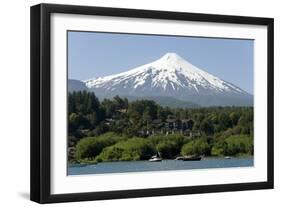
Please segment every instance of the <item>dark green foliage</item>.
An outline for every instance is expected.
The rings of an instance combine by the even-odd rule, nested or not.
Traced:
[[[200,123],[199,130],[200,130],[205,133],[209,135],[209,134],[213,134],[214,132],[214,126],[211,120],[209,119],[205,119]]]
[[[253,137],[249,135],[231,135],[226,138],[222,136],[214,145],[212,149],[212,155],[220,156],[223,155],[227,155],[232,156],[236,155],[241,154],[253,155]]]
[[[184,145],[183,146],[181,150],[181,154],[185,156],[186,155],[208,155],[210,154],[210,150],[211,148],[206,138],[200,138],[195,140],[194,140]]]
[[[116,111],[129,108],[128,107],[128,100],[125,98],[123,99],[118,96],[115,96],[112,100],[108,99],[104,99],[101,104],[104,109],[106,117],[112,117],[117,116]]]
[[[157,149],[161,154],[161,156],[165,159],[167,159],[175,157],[178,153],[178,147],[176,142],[168,140],[168,141],[161,142],[157,145]]]
[[[253,130],[253,107],[221,107],[199,108],[192,109],[182,108],[174,109],[166,107],[163,107],[150,100],[137,100],[129,103],[127,99],[117,96],[112,99],[113,100],[105,99],[100,103],[93,92],[82,91],[69,93],[68,99],[69,101],[68,113],[69,118],[69,135],[76,136],[75,134],[79,134],[79,130],[88,129],[91,131],[98,127],[97,132],[92,135],[98,135],[107,131],[113,131],[117,133],[123,133],[132,136],[139,136],[138,132],[141,130],[148,130],[165,128],[165,120],[169,118],[180,119],[192,119],[194,123],[192,130],[198,130],[207,135],[212,135],[216,133],[220,133],[229,129],[235,129],[237,134],[252,134]],[[153,120],[161,120],[163,124],[155,124]],[[105,123],[108,127],[104,127]]]
[[[157,119],[158,106],[154,101],[146,100],[138,100],[129,104],[128,111],[128,115],[131,119],[131,122],[136,123],[142,122],[143,123],[151,123],[152,120]]]
[[[99,100],[98,99],[95,95],[94,93],[90,93],[86,91],[79,91],[77,92],[75,91],[71,93],[68,93],[68,112],[69,114],[73,113],[82,114],[89,114],[93,112],[97,112],[100,106]]]
[[[94,158],[106,147],[115,144],[116,142],[124,140],[125,138],[118,135],[110,132],[102,135],[98,137],[87,137],[82,139],[77,143],[76,147],[75,158],[78,160],[88,158]]]
[[[253,154],[253,107],[220,107],[198,108],[171,108],[161,106],[150,100],[137,100],[130,102],[125,98],[121,98],[117,95],[112,99],[105,99],[100,102],[93,92],[80,91],[68,93],[68,147],[75,151],[75,156],[68,159],[85,160],[91,161],[95,159],[99,161],[118,160],[134,160],[147,159],[158,150],[164,159],[172,159],[180,154],[184,155],[199,154],[222,156],[225,155]],[[177,120],[173,123],[184,120],[190,125],[188,129],[169,124],[168,120]]]
[[[189,141],[189,139],[180,134],[174,134],[172,135],[164,135],[152,136],[148,138],[153,144],[155,146],[156,146],[157,151],[160,152],[161,156],[165,159],[170,159],[174,158],[178,155],[180,151],[182,146]]]
[[[79,134],[78,130],[88,129],[92,130],[93,129],[105,118],[105,113],[103,108],[101,108],[99,101],[95,95],[94,93],[90,93],[85,91],[79,91],[77,92],[75,91],[71,93],[68,93],[68,117],[69,123],[68,127],[69,135],[77,136],[75,135]]]
[[[100,155],[95,159],[99,162],[104,161],[118,161],[137,160],[141,160],[150,158],[155,152],[155,149],[150,141],[146,139],[142,138],[132,138],[125,141],[123,141],[116,144],[115,145],[104,148]]]

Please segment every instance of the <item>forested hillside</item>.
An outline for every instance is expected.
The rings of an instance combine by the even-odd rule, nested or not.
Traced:
[[[70,162],[92,162],[126,160],[140,160],[147,159],[158,151],[160,152],[163,158],[171,159],[178,155],[186,155],[197,154],[209,156],[221,156],[228,155],[232,156],[247,155],[253,155],[253,107],[219,107],[197,108],[190,109],[186,108],[175,108],[163,107],[150,100],[137,100],[130,102],[125,98],[121,98],[117,96],[112,99],[105,99],[100,102],[93,92],[80,91],[76,92],[75,91],[68,94],[68,147],[69,155],[68,157]]]

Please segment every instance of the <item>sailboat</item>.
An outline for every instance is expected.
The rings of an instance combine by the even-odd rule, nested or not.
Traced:
[[[156,155],[152,156],[149,160],[149,162],[158,162],[162,161],[162,159],[159,152],[157,152]]]

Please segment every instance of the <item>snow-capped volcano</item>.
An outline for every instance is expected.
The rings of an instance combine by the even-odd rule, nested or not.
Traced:
[[[153,62],[119,74],[93,79],[85,81],[87,87],[93,89],[98,89],[102,88],[108,91],[122,90],[122,91],[126,90],[130,95],[136,91],[140,92],[141,91],[146,92],[147,90],[152,91],[156,88],[158,92],[165,94],[168,90],[170,92],[174,91],[175,92],[184,90],[186,95],[200,94],[202,95],[206,94],[221,93],[248,94],[246,92],[234,85],[220,79],[198,68],[185,60],[175,53],[168,53],[159,59]]]
[[[138,67],[122,73],[88,80],[84,81],[87,87],[98,95],[109,96],[117,95],[134,96],[164,96],[175,97],[179,99],[189,100],[200,97],[200,101],[204,96],[215,97],[221,96],[234,97],[253,97],[245,91],[234,85],[208,73],[201,69],[193,65],[175,53],[167,53],[159,59],[155,61]]]

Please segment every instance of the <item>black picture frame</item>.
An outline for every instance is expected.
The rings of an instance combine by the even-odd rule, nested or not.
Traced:
[[[206,193],[216,192],[235,191],[262,189],[272,189],[274,186],[274,150],[273,144],[274,120],[274,107],[273,103],[274,89],[273,59],[274,45],[274,20],[269,18],[221,15],[159,11],[112,8],[48,4],[40,4],[31,7],[31,35],[30,39],[31,43],[31,139],[30,163],[31,161],[30,178],[30,200],[41,203],[81,201],[111,199],[129,198],[153,196],[161,196],[185,194]],[[67,194],[50,194],[50,175],[51,166],[50,159],[50,151],[51,147],[50,138],[50,127],[51,123],[50,104],[51,97],[50,84],[51,75],[50,72],[50,46],[50,33],[51,29],[50,20],[51,13],[60,13],[75,14],[142,18],[189,21],[200,22],[212,22],[257,25],[262,25],[267,26],[268,41],[267,54],[268,61],[267,66],[268,81],[267,88],[268,95],[267,100],[268,107],[267,128],[268,126],[267,143],[267,181],[263,182],[255,182],[231,184],[208,185],[200,186],[176,187],[145,189],[81,193]]]

